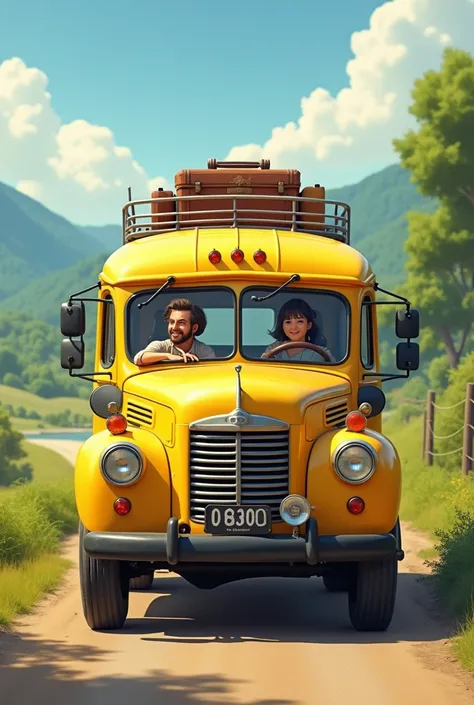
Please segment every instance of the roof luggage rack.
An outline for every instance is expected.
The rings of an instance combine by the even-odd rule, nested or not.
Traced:
[[[286,203],[291,202],[291,210],[285,210],[239,207],[239,202],[254,200],[276,202],[279,198],[273,195],[227,194],[173,196],[158,199],[132,200],[129,188],[129,201],[122,209],[123,244],[142,238],[162,233],[200,228],[255,228],[276,229],[318,235],[350,245],[350,206],[342,202],[324,199],[285,195],[281,197]],[[306,202],[324,204],[324,215],[309,212],[301,213],[301,204]],[[156,210],[152,212],[153,204],[158,202],[162,204],[169,202],[169,210],[157,214]],[[202,201],[202,209],[196,211],[190,207],[190,201]],[[216,200],[226,201],[221,208],[216,208]],[[217,168],[217,164],[209,168]]]

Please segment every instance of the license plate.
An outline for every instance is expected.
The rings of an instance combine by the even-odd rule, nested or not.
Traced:
[[[206,533],[221,535],[239,534],[256,535],[267,534],[271,532],[272,519],[270,506],[264,505],[211,505],[206,506],[205,517],[205,524],[204,529]]]

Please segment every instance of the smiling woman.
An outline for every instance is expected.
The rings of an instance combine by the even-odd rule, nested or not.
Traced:
[[[308,362],[317,364],[340,363],[346,358],[348,350],[349,320],[349,306],[347,301],[342,295],[332,292],[300,289],[294,290],[288,289],[267,301],[255,303],[253,297],[263,297],[271,292],[271,288],[260,288],[250,287],[242,293],[242,355],[248,359],[261,358],[285,361]],[[269,355],[271,351],[285,343],[291,342],[295,345]],[[324,356],[316,347],[326,353]],[[302,347],[298,347],[297,343],[302,343]]]

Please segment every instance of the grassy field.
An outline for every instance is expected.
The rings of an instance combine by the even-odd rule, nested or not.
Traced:
[[[28,456],[23,460],[30,463],[33,468],[33,482],[42,484],[55,483],[65,479],[70,481],[72,487],[73,475],[73,469],[70,463],[62,456],[49,449],[23,440],[23,446]],[[0,487],[0,497],[6,494],[10,494],[17,490],[14,488],[8,488]]]
[[[40,416],[50,413],[56,413],[70,409],[72,413],[78,413],[88,415],[92,415],[88,400],[82,399],[75,397],[59,397],[50,399],[46,399],[38,396],[27,391],[3,385],[0,385],[0,400],[4,405],[9,404],[15,407],[22,406],[27,410],[36,410]]]
[[[395,443],[401,458],[403,470],[403,482],[401,518],[412,522],[414,526],[430,534],[434,542],[434,549],[426,551],[422,557],[428,560],[433,570],[433,580],[448,610],[458,621],[460,628],[452,643],[453,651],[466,670],[474,671],[474,482],[472,478],[462,476],[460,466],[458,472],[449,472],[435,465],[426,466],[421,458],[422,421],[420,417],[405,427],[391,427],[389,420],[384,426],[384,433]]]
[[[33,482],[27,485],[11,488],[3,488],[0,493],[0,627],[7,628],[17,616],[29,612],[41,597],[57,588],[69,564],[59,554],[62,536],[77,530],[77,516],[74,499],[73,482],[73,468],[62,456],[46,448],[24,441],[24,447],[34,471]]]
[[[58,587],[65,572],[70,566],[70,562],[55,555],[44,555],[35,560],[27,562],[19,566],[6,566],[0,567],[0,627],[8,628],[14,619],[20,615],[28,614],[37,602],[48,593],[52,592]]]
[[[23,441],[23,446],[26,451],[28,456],[25,460],[31,464],[34,470],[33,477],[33,482],[46,483],[50,483],[68,479],[72,482],[73,478],[73,467],[64,457],[45,447],[34,444],[27,441]]]

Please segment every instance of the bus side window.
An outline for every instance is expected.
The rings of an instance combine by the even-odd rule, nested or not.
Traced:
[[[373,325],[372,305],[363,305],[361,313],[361,348],[360,352],[361,356],[361,362],[365,369],[371,369],[374,364],[374,355],[373,334],[372,323]],[[371,301],[370,296],[364,297],[364,301]]]
[[[108,293],[104,298],[113,302],[111,304],[102,304],[102,328],[101,351],[101,363],[104,368],[108,368],[113,364],[115,356],[115,349],[114,304],[111,296]]]

